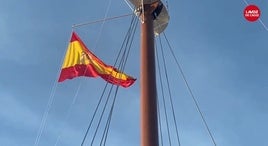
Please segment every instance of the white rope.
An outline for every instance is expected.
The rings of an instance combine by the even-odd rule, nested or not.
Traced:
[[[40,125],[37,136],[35,140],[34,146],[38,146],[42,135],[45,128],[47,122],[47,118],[52,105],[54,101],[56,90],[58,85],[57,81],[58,83],[58,78],[61,71],[61,64],[58,69],[57,75],[55,81],[54,80],[53,86],[51,90],[50,95],[46,108],[42,117],[41,125]],[[63,62],[67,49],[61,59],[61,63]]]
[[[87,22],[76,24],[73,25],[72,28],[76,28],[89,25],[102,22],[105,21],[117,19],[124,17],[130,16],[134,14],[132,13],[128,14],[122,15],[111,17],[101,19],[88,22]]]
[[[83,78],[85,79],[81,80],[79,84],[74,97],[70,106],[67,111],[63,126],[63,128],[60,133],[58,137],[57,136],[56,144],[55,142],[54,146],[57,146],[60,141],[60,139],[62,135],[66,128],[67,122],[68,118],[69,119],[71,111],[77,100],[79,91],[80,91],[82,85],[82,81],[84,81],[87,79]],[[110,9],[112,0],[110,0],[108,5],[107,8],[104,19],[103,20],[100,31],[98,35],[98,36],[97,40],[95,44],[95,49],[97,45],[102,33],[104,24],[106,22],[108,13]]]
[[[124,0],[125,2],[129,7],[132,11],[133,13],[134,10],[130,4],[128,0]]]
[[[259,22],[262,24],[266,31],[268,31],[268,27],[263,23],[262,19],[259,19]]]
[[[74,97],[70,106],[67,111],[67,113],[64,119],[63,129],[61,131],[58,137],[57,138],[56,142],[54,146],[58,146],[56,145],[58,144],[63,133],[67,124],[67,120],[69,119],[71,111],[73,108],[73,107],[75,104],[77,100],[79,91],[80,91],[82,83],[82,82],[81,80],[77,89]]]
[[[258,20],[262,25],[267,32],[268,30],[268,28],[264,23],[260,17]],[[249,5],[249,3],[245,0],[242,1],[247,5]]]
[[[108,4],[104,18],[104,20],[101,25],[101,28],[98,35],[96,42],[95,48],[96,50],[99,41],[102,33],[103,31],[104,25],[106,21],[108,14],[109,13],[112,1],[113,0],[109,0],[109,4]]]
[[[57,80],[55,80],[54,83],[53,87],[52,87],[48,103],[47,104],[44,114],[43,113],[41,124],[39,128],[37,136],[35,140],[34,146],[38,146],[40,141],[40,139],[43,133],[47,120],[48,114],[51,108],[51,106],[53,103],[55,95],[55,93],[57,86]]]
[[[245,0],[243,0],[246,5],[249,5],[247,1]]]

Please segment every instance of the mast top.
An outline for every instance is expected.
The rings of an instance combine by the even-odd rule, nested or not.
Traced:
[[[143,13],[142,15],[143,9],[143,5],[146,4],[150,4],[155,7],[154,11],[152,13],[154,29],[154,34],[157,35],[158,35],[164,31],[167,26],[169,21],[169,17],[167,9],[161,1],[162,0],[129,0],[129,2],[131,2],[135,10],[136,15],[140,17],[140,18],[143,22]]]

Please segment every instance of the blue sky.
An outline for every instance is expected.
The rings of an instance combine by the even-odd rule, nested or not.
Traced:
[[[191,0],[185,1],[176,1],[168,0],[168,4],[171,18],[166,33],[172,46],[183,68],[188,81],[215,138],[218,146],[251,146],[256,145],[261,146],[268,145],[266,140],[268,117],[268,76],[267,62],[268,48],[268,32],[260,22],[250,23],[243,18],[243,11],[246,5],[243,0],[233,1],[229,0],[221,1],[206,0],[202,1]],[[104,18],[109,2],[104,0],[94,2],[82,0],[75,1],[54,1],[50,0],[42,1],[27,0],[21,1],[9,0],[0,2],[0,64],[1,68],[0,83],[0,146],[33,146],[48,102],[54,83],[57,79],[59,70],[71,33],[73,24]],[[39,146],[54,146],[60,134],[59,146],[72,146],[79,145],[84,134],[91,115],[101,91],[105,84],[101,79],[79,78],[58,84],[55,91],[54,100],[47,118],[43,133],[40,139]],[[136,146],[140,144],[139,123],[139,36],[137,35],[126,69],[127,73],[138,78],[137,82],[131,87],[127,89],[120,89],[114,116],[112,122],[108,143],[112,146]],[[184,83],[173,61],[170,56],[168,66],[172,92],[174,99],[176,114],[181,135],[182,146],[213,146]],[[106,22],[100,35],[101,24],[97,24],[79,28],[75,30],[94,53],[106,62],[112,64],[120,47],[130,22],[130,18],[123,18],[119,20]],[[111,6],[108,12],[108,17],[131,13],[124,1],[112,1]],[[268,2],[263,0],[247,1],[260,7],[262,13],[261,18],[264,24],[268,25]],[[81,83],[76,101],[66,121],[66,115],[78,88]]]

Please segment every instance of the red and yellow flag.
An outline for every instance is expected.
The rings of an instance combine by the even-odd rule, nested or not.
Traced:
[[[119,85],[124,87],[128,87],[132,85],[135,81],[136,79],[123,73],[119,71],[115,68],[104,63],[97,57],[91,52],[90,52],[82,41],[79,37],[74,31],[72,35],[65,58],[63,63],[62,68],[58,82],[61,82],[67,79],[70,79],[81,76],[92,77],[97,77],[99,76],[108,82],[112,84]]]

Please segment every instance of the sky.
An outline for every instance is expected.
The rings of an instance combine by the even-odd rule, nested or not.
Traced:
[[[0,64],[1,68],[0,79],[0,146],[34,146],[42,122],[42,118],[47,109],[49,99],[54,98],[50,108],[37,146],[74,146],[80,144],[103,88],[106,83],[99,78],[78,78],[61,83],[57,83],[59,72],[71,34],[73,24],[94,21],[106,17],[110,17],[132,13],[124,0],[118,1],[99,0],[94,2],[87,0],[44,1],[28,0],[20,1],[10,0],[6,1],[0,0]],[[267,146],[268,100],[268,59],[268,30],[263,26],[268,24],[268,1],[262,0],[251,0],[246,2],[260,6],[262,25],[260,21],[248,22],[243,16],[243,11],[246,6],[245,1],[241,0],[234,1],[230,0],[220,1],[206,0],[202,1],[192,0],[183,1],[167,0],[170,17],[169,24],[165,32],[176,55],[179,60],[189,84],[196,98],[218,146]],[[125,71],[125,72],[138,79],[132,87],[126,89],[120,88],[106,145],[113,146],[136,146],[140,144],[139,89],[139,29],[138,29]],[[172,57],[167,57],[167,65],[174,105],[182,146],[214,146],[208,134]],[[117,20],[85,26],[74,29],[92,51],[106,63],[113,64],[116,54],[120,48],[131,20],[129,16]],[[90,145],[90,138],[85,142]],[[75,104],[72,102],[76,96]],[[169,53],[168,48],[164,52]],[[166,128],[162,131],[166,134]]]

